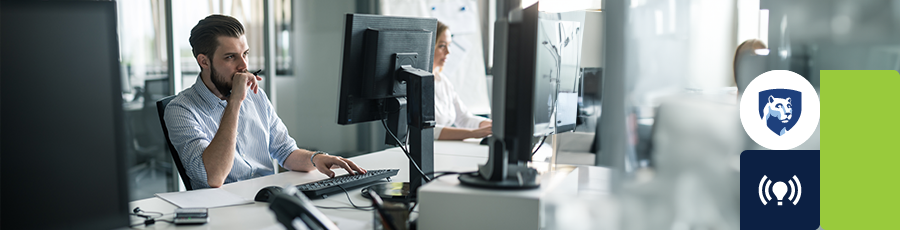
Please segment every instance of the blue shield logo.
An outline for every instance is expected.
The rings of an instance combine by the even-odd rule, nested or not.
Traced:
[[[759,113],[760,117],[766,123],[767,127],[777,135],[782,136],[792,129],[799,119],[802,111],[802,98],[801,92],[789,89],[771,89],[759,92]]]

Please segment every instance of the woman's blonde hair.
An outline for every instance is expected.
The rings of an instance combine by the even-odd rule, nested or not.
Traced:
[[[449,28],[450,27],[445,24],[439,21],[437,23],[436,34],[434,44],[434,49],[437,49],[437,39],[441,37],[442,35],[448,31]],[[439,67],[442,69],[438,70],[433,70],[433,71],[438,73],[442,71],[443,67],[444,66]],[[437,75],[435,79],[438,79]]]
[[[437,38],[441,37],[443,33],[445,33],[449,28],[447,25],[439,21],[438,20],[437,24],[435,42],[435,47],[437,44]]]
[[[737,47],[733,61],[733,71],[735,82],[737,82],[736,77],[737,79],[737,69],[736,69],[738,61],[738,57],[743,53],[748,52],[753,52],[758,49],[765,49],[768,47],[761,40],[755,39],[750,39],[743,42]]]

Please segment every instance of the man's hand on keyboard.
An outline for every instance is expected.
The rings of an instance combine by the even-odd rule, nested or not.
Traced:
[[[355,172],[366,173],[366,170],[358,166],[350,160],[342,157],[337,156],[325,155],[319,155],[313,158],[317,169],[322,173],[330,177],[334,177],[335,173],[330,169],[342,168],[347,171],[352,175],[355,175]]]

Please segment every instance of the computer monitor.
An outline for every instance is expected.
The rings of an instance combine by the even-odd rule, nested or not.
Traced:
[[[575,130],[578,108],[578,99],[581,89],[580,85],[582,77],[580,69],[581,48],[585,11],[574,11],[572,12],[538,12],[537,51],[536,72],[534,77],[536,90],[534,96],[535,136],[543,136]]]
[[[420,18],[357,14],[346,14],[342,68],[337,123],[343,125],[374,121],[385,122],[389,132],[386,136],[386,144],[397,145],[405,139],[409,132],[410,176],[410,185],[406,187],[413,194],[420,185],[426,183],[421,172],[417,172],[417,167],[426,172],[433,172],[433,128],[435,124],[434,115],[434,77],[431,72],[437,20],[433,18]]]
[[[383,109],[386,99],[406,96],[405,83],[395,79],[400,63],[394,57],[398,53],[416,53],[415,57],[403,59],[415,68],[431,72],[433,52],[433,43],[435,39],[436,19],[396,17],[376,15],[354,14],[347,14],[345,21],[345,27],[339,104],[337,124],[346,125],[386,119],[388,113]]]
[[[3,83],[0,95],[3,99],[2,125],[2,183],[2,229],[113,229],[129,226],[128,195],[122,100],[122,92],[117,31],[116,3],[111,1],[72,1],[58,2],[2,1],[0,16],[1,53]]]
[[[581,27],[584,20],[584,12],[566,13],[547,13],[538,11],[538,2],[529,7],[511,11],[509,17],[498,19],[495,25],[495,46],[493,95],[492,99],[493,133],[489,141],[490,149],[488,162],[480,166],[477,175],[462,175],[458,178],[462,184],[476,187],[510,189],[526,189],[539,187],[536,170],[528,167],[527,162],[531,160],[535,145],[534,136],[545,136],[561,132],[574,130],[577,114],[577,100],[580,77],[579,65],[580,61]]]

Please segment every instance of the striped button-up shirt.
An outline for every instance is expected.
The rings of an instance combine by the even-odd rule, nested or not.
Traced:
[[[272,163],[273,157],[282,166],[290,153],[298,148],[294,139],[290,137],[285,126],[275,112],[265,93],[260,88],[259,93],[248,92],[247,96],[241,105],[238,121],[234,162],[230,172],[227,176],[224,183],[229,183],[261,176],[274,174],[275,170]],[[208,188],[207,175],[202,155],[216,134],[227,103],[213,94],[198,77],[194,85],[183,91],[168,104],[164,117],[171,141],[178,153],[190,179],[193,189]]]

